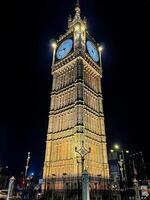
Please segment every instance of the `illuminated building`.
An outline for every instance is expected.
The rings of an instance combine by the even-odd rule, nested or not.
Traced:
[[[81,19],[80,14],[80,7],[78,2],[75,8],[75,15],[73,19],[69,16],[68,23],[68,31],[63,35],[52,45],[53,51],[53,57],[52,72],[53,78],[50,110],[46,148],[43,175],[45,182],[55,177],[55,189],[62,189],[62,183],[58,180],[65,175],[67,177],[74,177],[81,176],[82,171],[80,155],[76,153],[75,148],[80,149],[83,143],[86,149],[91,148],[91,152],[85,156],[84,169],[86,169],[91,177],[100,176],[105,179],[109,178],[106,140],[103,107],[103,100],[101,86],[102,71],[101,54],[102,49],[88,33],[86,19]]]

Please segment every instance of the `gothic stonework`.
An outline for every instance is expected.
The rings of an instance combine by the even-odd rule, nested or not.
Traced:
[[[50,111],[48,129],[44,167],[43,174],[43,179],[45,180],[50,178],[54,175],[59,178],[63,176],[64,173],[71,177],[74,177],[81,174],[81,164],[78,165],[77,160],[81,162],[79,155],[75,151],[75,146],[80,150],[83,140],[86,149],[91,148],[91,152],[85,156],[85,160],[84,167],[88,172],[90,176],[95,176],[100,175],[104,178],[109,178],[106,141],[103,107],[103,100],[101,87],[102,69],[100,59],[100,55],[96,54],[98,47],[93,38],[88,33],[86,25],[86,19],[82,20],[80,16],[80,8],[78,3],[75,9],[76,13],[74,19],[69,18],[68,23],[68,31],[62,36],[61,36],[57,42],[57,47],[54,53],[54,63],[52,66],[53,83],[52,87]],[[87,41],[91,41],[95,46],[91,47],[91,55],[88,50]],[[73,42],[70,52],[66,55],[66,48],[69,52],[70,45],[69,43]],[[67,42],[63,44],[64,40]],[[96,51],[95,54],[92,52]]]

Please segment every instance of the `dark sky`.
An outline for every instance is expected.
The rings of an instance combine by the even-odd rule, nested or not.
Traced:
[[[51,58],[51,53],[49,47],[49,43],[51,39],[57,39],[59,35],[65,33],[67,26],[67,19],[70,13],[74,15],[74,10],[75,0],[27,0],[17,1],[6,1],[1,4],[1,31],[2,35],[0,44],[1,52],[0,67],[1,71],[0,120],[0,164],[7,165],[12,169],[18,171],[24,171],[27,152],[31,150],[31,156],[30,171],[39,172],[42,168],[43,164],[48,118],[50,95],[52,78],[50,74]],[[150,1],[112,0],[80,0],[82,15],[87,17],[89,32],[96,40],[104,45],[103,60],[103,80],[102,84],[104,96],[104,107],[107,139],[109,148],[115,142],[119,142],[123,148],[127,148],[134,152],[142,150],[146,161],[150,162],[149,149],[149,133],[149,90],[150,44],[150,33],[149,29],[150,19]]]

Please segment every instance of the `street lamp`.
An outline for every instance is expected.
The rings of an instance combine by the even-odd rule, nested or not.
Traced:
[[[103,47],[99,45],[98,49],[99,53],[100,63],[100,67],[102,67],[102,55]]]
[[[80,199],[80,186],[79,173],[79,165],[80,163],[78,159],[77,160],[77,182],[78,196],[78,200]]]
[[[30,158],[30,152],[28,152],[27,160],[26,160],[25,173],[25,179],[27,177],[28,173],[29,164]]]
[[[114,151],[115,150],[111,149],[110,152],[113,153]]]
[[[124,152],[121,148],[119,144],[115,144],[114,147],[114,148],[116,151],[121,153],[121,155],[119,155],[119,162],[118,162],[120,166],[121,171],[122,169],[121,177],[123,181],[127,181],[126,167],[125,163],[125,159]],[[125,154],[126,152],[128,155],[129,151],[130,150],[125,150]]]
[[[120,172],[121,178],[122,183],[124,183],[125,196],[127,200],[127,179],[126,168],[125,161],[124,150],[122,150],[119,144],[115,144],[114,147],[114,148],[116,151],[122,153],[120,154],[119,155],[119,159],[118,163],[120,168]],[[128,155],[129,151],[130,150],[125,150],[125,154],[126,152]]]
[[[57,44],[58,43],[54,42],[51,44],[52,50],[53,48],[53,53],[52,66],[54,65],[55,60],[55,56],[56,52]]]
[[[117,144],[115,144],[114,147],[116,150],[119,150],[120,148],[121,147]]]
[[[129,150],[125,150],[125,153],[128,154],[129,152]]]
[[[80,149],[78,151],[76,146],[75,148],[75,152],[76,152],[81,156],[82,166],[82,174],[84,170],[84,164],[85,156],[89,153],[91,152],[91,148],[90,148],[87,150],[84,146],[84,141],[82,141],[82,145]]]

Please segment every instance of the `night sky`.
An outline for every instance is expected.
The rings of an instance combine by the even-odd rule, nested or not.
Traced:
[[[24,171],[24,168],[28,151],[31,152],[30,172],[38,173],[42,170],[45,150],[45,143],[47,131],[48,117],[52,78],[50,74],[52,53],[49,46],[51,39],[56,39],[67,30],[67,20],[70,13],[74,16],[74,10],[75,0],[30,0],[14,1],[1,2],[1,31],[0,46],[1,50],[0,69],[1,92],[0,97],[0,165],[7,165],[14,173]],[[102,83],[104,99],[104,108],[108,150],[114,142],[119,142],[125,150],[126,147],[132,152],[136,152],[142,149],[145,161],[150,162],[149,117],[149,82],[150,78],[149,74],[150,62],[150,31],[148,30],[150,25],[150,1],[115,0],[80,0],[82,15],[87,18],[89,32],[96,40],[104,45],[103,60],[103,78]]]

